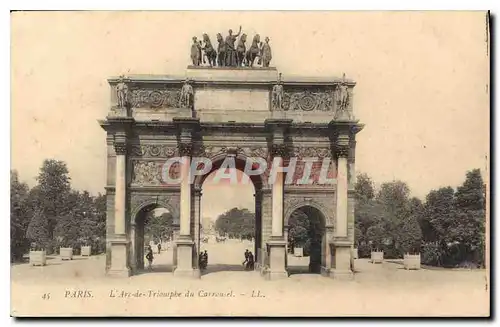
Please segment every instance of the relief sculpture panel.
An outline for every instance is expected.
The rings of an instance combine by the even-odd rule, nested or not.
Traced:
[[[180,103],[181,95],[181,87],[170,87],[172,88],[158,89],[160,88],[152,89],[132,89],[130,97],[131,105],[134,108],[149,108],[153,109],[166,108],[178,108]]]
[[[171,179],[175,179],[179,178],[180,174],[180,163],[173,163],[170,167],[166,167],[164,161],[149,161],[135,160],[132,161],[133,169],[132,180],[132,184],[139,185],[148,185],[150,186],[167,185],[168,181],[163,180],[163,170],[168,169],[169,176]]]
[[[288,111],[334,111],[334,91],[307,90],[305,91],[285,91],[283,98],[283,110]]]

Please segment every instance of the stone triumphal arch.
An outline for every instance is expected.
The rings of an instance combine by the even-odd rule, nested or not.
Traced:
[[[198,254],[200,247],[200,209],[202,176],[197,176],[192,184],[186,178],[179,184],[166,183],[162,170],[167,159],[179,156],[184,160],[167,172],[172,176],[184,176],[193,157],[208,157],[216,168],[226,157],[234,157],[237,163],[257,157],[269,162],[280,160],[285,167],[293,156],[299,159],[291,184],[283,183],[289,173],[280,173],[275,183],[269,183],[268,172],[251,178],[255,188],[256,240],[257,266],[266,280],[287,277],[286,242],[289,216],[296,210],[304,208],[305,212],[317,212],[321,217],[324,231],[321,242],[321,257],[317,259],[322,275],[337,278],[352,278],[351,257],[354,235],[354,173],[356,135],[363,127],[353,116],[353,90],[355,83],[344,78],[332,78],[326,79],[281,77],[276,68],[216,67],[189,66],[184,76],[144,75],[110,78],[111,102],[109,115],[99,123],[107,133],[107,273],[112,276],[130,276],[143,267],[139,222],[144,211],[160,207],[170,211],[177,227],[175,234],[174,275],[199,277]],[[305,168],[300,159],[313,157],[318,161],[313,164],[311,183],[303,184],[297,182]],[[328,174],[335,182],[326,185],[318,182],[319,164],[326,158],[331,158]]]

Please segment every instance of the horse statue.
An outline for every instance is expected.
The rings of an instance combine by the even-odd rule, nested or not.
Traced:
[[[217,35],[218,46],[217,53],[217,63],[219,67],[225,66],[226,62],[226,53],[225,42],[220,32]]]
[[[245,44],[247,37],[247,35],[246,34],[242,34],[238,42],[236,50],[237,60],[237,66],[243,66],[244,60],[245,60],[246,48]]]
[[[213,47],[209,37],[207,34],[203,34],[203,41],[205,44],[203,49],[207,58],[209,65],[212,67],[216,65],[217,55],[217,53]]]
[[[252,44],[248,51],[246,53],[246,57],[245,57],[247,65],[251,67],[253,67],[254,62],[256,58],[261,56],[261,50],[259,46],[260,42],[260,35],[256,34],[252,40]]]

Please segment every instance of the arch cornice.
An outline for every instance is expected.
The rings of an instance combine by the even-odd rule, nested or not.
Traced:
[[[149,206],[153,206],[156,208],[164,208],[168,210],[172,215],[174,224],[179,224],[179,212],[178,205],[175,205],[171,200],[172,196],[160,196],[156,197],[149,195],[132,195],[131,202],[131,224],[134,225],[139,213],[144,209]]]
[[[233,153],[230,148],[223,148],[218,152],[214,154],[210,154],[209,158],[212,163],[212,169],[209,173],[202,175],[197,175],[194,180],[194,189],[201,189],[204,181],[214,170],[218,169],[223,162],[227,157],[233,156],[236,162],[242,162],[246,163],[248,157],[243,153],[239,152],[236,148]],[[265,180],[262,175],[258,176],[249,176],[253,184],[255,189],[261,189],[264,184],[265,186]],[[241,170],[238,166],[236,168]],[[216,164],[214,167],[214,162]]]
[[[285,199],[284,208],[284,225],[288,227],[289,219],[294,211],[302,207],[308,206],[312,207],[316,209],[320,212],[323,217],[325,226],[333,225],[334,218],[326,206],[312,198],[294,197],[289,197]]]

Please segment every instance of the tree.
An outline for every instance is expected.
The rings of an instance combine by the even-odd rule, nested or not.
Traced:
[[[160,215],[156,215],[153,210],[147,214],[146,221],[145,230],[145,234],[150,236],[156,240],[163,240],[170,239],[173,234],[173,216],[168,212],[163,213]]]
[[[39,208],[43,211],[43,216],[47,218],[49,238],[52,239],[55,227],[56,227],[58,219],[69,214],[69,209],[67,205],[67,200],[71,189],[69,173],[66,165],[64,162],[51,159],[48,159],[44,161],[37,179],[39,187],[39,198],[40,204]]]
[[[11,169],[11,188],[10,192],[11,202],[10,200],[11,208],[10,234],[11,240],[11,262],[22,259],[24,254],[29,247],[29,243],[26,234],[30,220],[29,201],[29,186],[25,183],[21,183],[19,180],[17,171]]]
[[[357,176],[357,180],[355,186],[356,201],[359,202],[365,202],[373,200],[374,196],[375,196],[375,192],[372,180],[371,179],[367,174],[363,173]]]
[[[443,187],[437,190],[433,190],[427,195],[424,210],[422,221],[429,226],[430,235],[425,235],[424,237],[427,241],[431,241],[437,244],[438,251],[438,257],[435,261],[439,265],[443,264],[443,259],[446,259],[448,250],[448,235],[454,223],[456,215],[454,204],[454,190],[450,187]],[[436,252],[435,248],[433,246],[431,251]]]
[[[217,219],[215,223],[215,228],[219,235],[229,235],[230,238],[242,238],[251,239],[255,238],[255,214],[247,209],[239,209],[235,207],[220,215]]]
[[[383,243],[385,252],[387,252],[387,257],[401,257],[403,250],[400,246],[399,241],[404,239],[405,241],[414,238],[410,235],[402,235],[404,231],[413,233],[416,229],[409,227],[413,225],[410,221],[410,203],[409,198],[410,190],[407,184],[401,181],[394,181],[382,184],[380,189],[376,196],[375,200],[383,209],[383,219],[378,224],[377,228],[372,231],[370,235],[374,235],[374,231],[380,232],[384,231]],[[379,236],[376,241],[380,241]],[[401,228],[405,226],[404,230]]]
[[[398,227],[399,232],[396,240],[403,253],[413,253],[420,252],[420,248],[422,239],[422,232],[419,223],[419,217],[423,210],[423,206],[422,202],[417,198],[411,198],[409,205],[409,214],[404,217],[401,221]]]
[[[456,218],[453,227],[448,235],[448,242],[457,243],[460,253],[457,259],[460,261],[471,261],[480,264],[484,264],[485,232],[485,224],[486,220],[485,213],[484,185],[479,168],[466,172],[466,178],[462,186],[458,187],[455,196],[455,200]]]
[[[37,208],[34,213],[28,227],[26,235],[30,241],[35,243],[35,249],[47,249],[50,245],[50,240],[48,228],[48,219],[44,214],[43,209]]]
[[[307,216],[303,211],[299,210],[295,210],[291,215],[288,223],[289,227],[288,236],[291,242],[293,247],[304,247],[308,240],[309,240],[310,236],[309,237],[310,224],[309,220]]]

